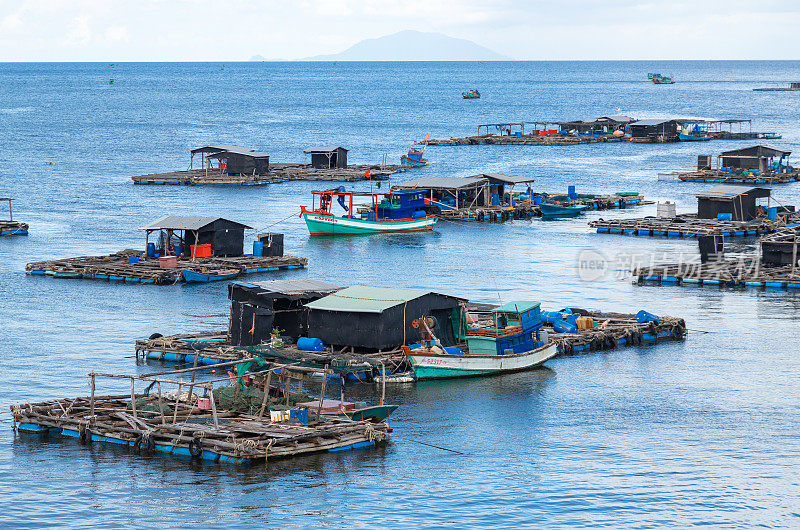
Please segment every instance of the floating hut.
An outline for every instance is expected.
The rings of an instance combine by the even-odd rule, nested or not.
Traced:
[[[0,198],[0,202],[8,202],[8,208],[9,216],[7,220],[0,219],[0,236],[27,235],[29,226],[25,223],[18,222],[13,220],[12,202],[13,198],[7,197],[3,198]]]
[[[142,175],[132,177],[134,184],[177,185],[263,185],[274,183],[301,180],[338,181],[383,180],[403,169],[400,165],[377,164],[373,165],[347,165],[347,149],[340,147],[309,148],[303,152],[311,155],[311,163],[272,163],[268,154],[249,148],[223,144],[199,147],[191,150],[188,170]],[[194,167],[195,155],[199,155],[201,161],[199,169]]]
[[[629,124],[627,127],[633,142],[645,142],[656,143],[678,141],[678,122],[673,119],[650,119],[648,120],[639,120]]]
[[[770,207],[771,192],[767,188],[727,185],[718,185],[712,188],[697,193],[698,205],[698,214],[686,214],[676,215],[673,210],[658,217],[599,220],[592,221],[588,224],[599,233],[605,233],[642,236],[656,236],[690,238],[707,235],[742,236],[754,236],[773,232],[789,223],[800,220],[792,207]],[[758,204],[757,200],[767,198],[766,204]]]
[[[677,174],[680,180],[686,182],[714,182],[730,184],[776,184],[792,182],[800,180],[800,170],[796,169],[789,164],[790,151],[785,151],[762,145],[758,145],[747,148],[725,151],[716,157],[716,164],[712,168],[711,155],[698,155],[697,171]]]
[[[791,82],[787,88],[787,86],[781,87],[761,87],[752,89],[755,91],[800,91],[800,82]]]
[[[254,321],[235,322],[239,309],[232,307],[230,329],[204,333],[163,336],[156,333],[148,339],[136,340],[136,358],[203,365],[214,365],[256,355],[282,362],[300,363],[305,366],[334,367],[346,378],[367,381],[382,373],[406,373],[410,368],[401,346],[421,341],[428,331],[420,323],[423,317],[444,346],[462,346],[466,338],[466,323],[492,311],[497,306],[490,304],[470,303],[463,299],[422,290],[394,289],[358,286],[336,291],[326,297],[319,296],[327,289],[336,288],[323,282],[303,280],[294,286],[264,283],[263,291],[249,288],[247,284],[236,284],[230,288],[230,297],[238,301],[252,295],[251,302],[258,304],[257,313],[270,303],[275,291],[287,291],[274,298],[276,303],[285,304],[283,324],[286,330],[278,337],[266,337],[268,325],[260,325],[258,316],[252,329],[265,335],[261,343],[248,346],[236,344],[251,341],[241,330]],[[682,319],[662,315],[657,323],[637,320],[636,315],[584,310],[572,308],[563,310],[592,322],[592,326],[576,329],[574,333],[556,332],[553,321],[545,323],[545,329],[562,354],[601,350],[682,338],[686,331]],[[289,304],[312,296],[318,299],[305,305],[308,312]],[[306,333],[305,337],[293,337],[298,332]],[[274,307],[264,311],[278,314]],[[291,301],[289,294],[299,297]]]
[[[333,372],[325,368],[320,399],[311,402],[301,386],[317,368],[270,364],[261,359],[244,359],[224,364],[235,371],[229,378],[197,380],[196,375],[206,367],[195,367],[141,376],[89,373],[91,396],[15,405],[11,406],[15,429],[21,433],[52,434],[75,438],[82,444],[104,443],[146,454],[163,454],[192,459],[248,465],[256,462],[326,451],[333,452],[372,446],[387,441],[389,428],[383,421],[354,420],[326,405],[330,401],[324,399],[327,376]],[[104,380],[129,383],[130,393],[111,395],[97,393],[97,383]],[[190,379],[171,379],[167,376],[182,375]],[[231,386],[218,386],[231,381]]]
[[[88,256],[30,263],[26,265],[26,273],[61,278],[87,279],[165,285],[186,281],[210,281],[227,279],[240,275],[306,267],[307,259],[283,254],[283,240],[274,234],[264,234],[254,246],[259,252],[255,255],[245,255],[243,250],[244,230],[251,228],[246,225],[218,217],[199,217],[167,216],[143,228],[146,234],[144,251],[129,249],[105,256]]]

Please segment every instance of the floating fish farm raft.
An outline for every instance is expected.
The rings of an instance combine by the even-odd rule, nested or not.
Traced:
[[[238,271],[242,275],[276,271],[281,270],[303,268],[307,265],[307,259],[290,255],[282,256],[268,256],[201,257],[176,259],[174,267],[163,268],[160,258],[147,258],[144,251],[127,249],[110,255],[79,257],[30,263],[26,265],[26,273],[33,275],[42,275],[60,278],[68,278],[162,285],[169,285],[184,281],[183,272],[189,270],[204,274],[214,273],[216,271]]]
[[[679,180],[685,182],[717,183],[724,184],[780,184],[800,181],[800,171],[794,171],[790,173],[756,174],[752,174],[746,175],[716,170],[699,170],[691,172],[677,174]]]
[[[755,236],[774,232],[786,224],[782,221],[771,221],[765,218],[760,218],[749,221],[724,221],[716,219],[699,219],[693,213],[669,218],[650,217],[627,219],[600,219],[589,222],[589,226],[596,229],[597,233],[637,236],[687,238],[694,238],[710,235],[722,235],[728,237],[736,237]],[[798,222],[800,219],[795,219],[796,215],[792,215],[792,222]]]
[[[782,150],[762,145],[757,145],[747,148],[725,151],[716,157],[716,164],[712,168],[712,155],[698,155],[697,170],[690,172],[677,173],[678,180],[685,182],[705,182],[725,184],[779,184],[800,181],[800,170],[794,168],[789,161],[790,151]]]
[[[473,136],[423,140],[428,146],[452,146],[475,145],[575,145],[608,142],[621,142],[622,138],[611,136],[594,136],[582,135],[578,136],[562,134],[552,134],[546,135],[532,134],[521,136],[505,135],[486,134]]]
[[[188,364],[213,365],[243,359],[255,355],[274,360],[318,368],[330,366],[351,379],[369,381],[381,373],[396,374],[407,372],[410,368],[400,346],[386,351],[372,352],[361,352],[351,347],[334,351],[329,348],[316,352],[298,350],[295,346],[275,348],[264,345],[253,347],[232,346],[229,334],[225,331],[203,333],[166,336],[155,334],[149,339],[137,340],[135,346],[137,358]],[[671,340],[680,340],[685,337],[686,327],[684,319],[661,315],[658,322],[637,322],[637,315],[582,310],[573,308],[572,313],[591,318],[594,324],[591,329],[578,329],[577,333],[556,333],[552,324],[544,324],[551,342],[558,344],[559,354],[568,355],[586,352],[609,350],[625,346],[633,346]],[[480,304],[469,307],[469,311],[479,312],[489,312],[494,306],[490,304]]]
[[[315,168],[309,164],[293,163],[272,163],[269,173],[261,175],[230,174],[209,171],[198,169],[143,175],[131,177],[135,184],[170,185],[218,185],[253,186],[292,181],[339,181],[386,180],[391,175],[403,170],[403,166],[397,165],[350,165],[345,168]],[[369,170],[369,176],[364,174]]]
[[[14,221],[0,221],[0,236],[23,235],[28,235],[28,224]]]
[[[242,383],[243,375],[231,376],[233,385],[214,388],[214,384],[229,378],[196,382],[194,374],[203,368],[192,368],[142,376],[90,373],[91,396],[15,405],[10,406],[18,432],[58,435],[75,438],[85,445],[100,443],[126,447],[133,451],[146,454],[163,454],[212,462],[222,462],[247,465],[256,462],[326,451],[335,452],[371,446],[387,440],[389,426],[384,422],[356,421],[323,413],[323,404],[328,400],[296,404],[309,397],[302,393],[302,381],[307,378],[308,370],[301,367],[271,365],[264,368],[267,374],[261,391],[254,382],[248,386]],[[118,395],[96,395],[97,379],[130,380],[130,393]],[[192,374],[191,380],[184,381],[159,377],[168,374]],[[271,386],[270,379],[274,376],[284,382],[284,388]],[[148,385],[144,392],[135,392],[136,383]],[[290,383],[292,379],[296,379],[299,390],[292,393]],[[253,361],[241,361],[226,364],[238,370],[238,365]],[[162,392],[162,387],[175,388],[171,393]],[[326,378],[322,380],[322,392],[324,396]]]

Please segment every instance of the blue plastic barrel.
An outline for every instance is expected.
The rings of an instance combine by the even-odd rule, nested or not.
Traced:
[[[184,247],[181,245],[176,245],[174,248],[176,256],[179,256],[183,254]]]
[[[262,257],[263,255],[263,249],[264,245],[263,241],[254,241],[253,244],[253,256],[258,257]]]
[[[155,257],[155,243],[151,242],[147,244],[147,248],[146,253],[147,257]]]
[[[568,188],[568,195],[571,200],[576,200],[577,198],[576,189],[575,185],[570,185]]]
[[[137,256],[129,256],[128,259],[128,263],[131,264],[138,263],[139,261],[139,257]]]
[[[457,346],[453,346],[449,347],[444,347],[445,352],[451,355],[463,355],[463,351]]]
[[[564,333],[569,333],[573,334],[577,333],[577,326],[563,320],[559,320],[554,323],[553,328],[555,332]]]
[[[500,194],[493,194],[491,198],[491,202],[492,206],[497,206],[500,204],[499,195]]]
[[[731,221],[732,219],[732,213],[718,213],[717,218],[718,220],[723,221]]]
[[[578,319],[580,315],[576,314],[569,314],[565,317],[565,321],[571,324],[577,325],[576,323],[577,317]]]
[[[309,422],[309,418],[308,411],[306,408],[298,408],[296,407],[289,410],[290,419],[298,422],[306,426]]]
[[[542,321],[546,323],[552,324],[562,319],[562,315],[558,312],[554,311],[541,311],[540,314]]]
[[[304,351],[321,351],[325,348],[322,340],[318,338],[314,338],[300,337],[297,341],[297,349]]]
[[[777,207],[771,207],[769,208],[768,209],[768,219],[772,221],[778,220],[777,219]]]
[[[658,316],[643,310],[642,310],[637,313],[636,318],[637,322],[642,323],[652,322],[659,323],[659,318]]]
[[[540,205],[541,203],[541,198],[539,197],[534,197],[533,201],[534,203],[534,205]]]

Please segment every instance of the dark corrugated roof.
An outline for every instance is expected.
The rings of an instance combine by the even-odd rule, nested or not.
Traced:
[[[167,216],[140,229],[147,230],[157,230],[161,229],[180,230],[197,230],[206,226],[220,219],[230,222],[238,224],[247,229],[252,229],[249,226],[219,217],[193,216]]]
[[[304,305],[311,309],[327,311],[357,312],[368,313],[380,313],[390,308],[429,294],[441,294],[425,289],[406,289],[377,287],[354,285],[315,301]]]
[[[731,198],[750,192],[757,190],[760,190],[763,196],[769,196],[770,190],[766,188],[761,188],[738,185],[728,185],[722,184],[713,187],[706,190],[702,190],[696,194],[696,197],[709,198]],[[767,195],[763,195],[764,191]]]
[[[629,124],[632,126],[648,126],[659,125],[670,122],[676,121],[672,119],[649,119],[647,120],[640,120]]]
[[[345,151],[349,151],[343,147],[325,146],[323,147],[312,147],[306,148],[303,152],[306,154],[317,154],[322,153],[324,154],[331,153],[337,150],[341,149]]]
[[[483,174],[475,175],[471,178],[486,178],[500,181],[511,184],[523,183],[527,183],[534,182],[533,178],[526,177],[519,175],[508,175],[500,173],[485,173]]]
[[[722,152],[721,156],[725,157],[748,156],[770,157],[784,155],[790,155],[791,151],[786,151],[762,145],[755,146]]]
[[[270,292],[276,293],[297,295],[307,292],[320,292],[325,293],[338,291],[342,287],[318,280],[303,278],[294,278],[290,279],[285,279],[257,282],[246,284],[256,286]]]
[[[436,177],[431,176],[427,177],[422,177],[397,184],[395,187],[401,189],[435,189],[439,188],[456,189],[473,186],[486,181],[486,178],[482,178],[469,177],[465,178],[445,177]]]
[[[223,144],[217,145],[212,145],[195,148],[190,150],[191,153],[208,152],[215,152],[227,150],[234,150],[253,151],[253,149],[250,149],[233,145]]]

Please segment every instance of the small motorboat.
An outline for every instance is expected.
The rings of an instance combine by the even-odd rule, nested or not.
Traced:
[[[409,148],[408,154],[401,156],[401,165],[413,167],[422,167],[428,165],[429,163],[427,159],[423,158],[425,147],[419,148],[416,146],[416,142]]]
[[[568,217],[577,216],[589,208],[585,205],[565,205],[546,203],[541,203],[540,207],[543,217],[549,218],[564,217]]]
[[[679,133],[679,141],[709,141],[713,139],[713,137],[709,135],[705,135],[688,133]]]
[[[655,84],[674,84],[675,82],[673,76],[665,76],[659,73],[655,73],[653,74],[648,74],[648,78]]]
[[[208,272],[200,271],[200,272],[190,269],[184,269],[182,274],[185,282],[190,283],[202,283],[226,280],[237,276],[242,272],[238,269],[228,269],[216,270]]]
[[[465,99],[478,99],[481,97],[480,92],[476,89],[470,89],[470,90],[466,92],[462,92],[462,98]]]

